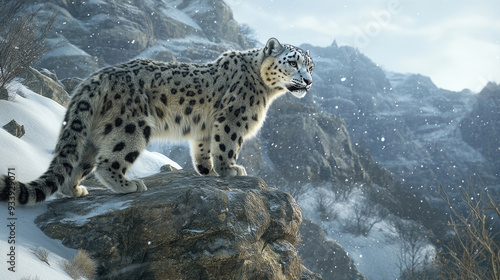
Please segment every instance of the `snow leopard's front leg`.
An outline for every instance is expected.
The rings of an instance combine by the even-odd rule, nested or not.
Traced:
[[[230,122],[226,122],[224,118],[219,118],[218,123],[215,125],[211,141],[211,154],[215,172],[220,176],[246,176],[247,174],[244,167],[236,164],[236,160],[242,144],[242,134],[240,132],[242,128]]]
[[[215,176],[217,175],[214,170],[213,167],[210,152],[210,140],[201,140],[197,141],[191,141],[190,146],[193,164],[199,174],[206,176]]]

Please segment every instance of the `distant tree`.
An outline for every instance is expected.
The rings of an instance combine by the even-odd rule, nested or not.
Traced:
[[[451,216],[449,224],[453,232],[453,239],[445,245],[442,251],[438,252],[436,259],[441,269],[441,276],[445,279],[450,279],[463,280],[467,279],[500,280],[500,245],[498,241],[499,236],[498,227],[494,224],[500,220],[500,202],[493,199],[487,190],[483,193],[478,193],[471,187],[463,196],[463,203],[467,206],[467,211],[465,215],[458,213],[455,206],[453,208],[449,198],[442,188],[440,188],[440,195],[451,211]]]
[[[0,5],[1,9],[0,14],[0,88],[5,90],[6,85],[36,62],[43,54],[47,49],[47,47],[45,39],[55,20],[56,14],[54,14],[46,20],[42,27],[35,19],[41,10],[29,10],[24,6],[24,1],[20,0],[0,0]]]
[[[344,229],[345,230],[357,236],[362,235],[367,237],[369,233],[374,226],[384,220],[389,214],[388,210],[379,204],[374,203],[367,199],[363,199],[356,202],[353,207],[353,215],[350,219],[345,222]]]
[[[280,189],[290,194],[297,201],[306,193],[308,189],[312,187],[310,184],[307,184],[299,181],[297,182],[289,182],[285,180],[280,180]]]
[[[421,279],[422,275],[423,265],[426,260],[426,256],[424,251],[427,243],[427,234],[425,228],[420,224],[410,221],[399,220],[393,223],[397,234],[399,247],[400,249],[397,255],[398,259],[398,265],[401,275],[400,279],[409,279],[407,280]]]
[[[335,192],[335,201],[346,201],[350,198],[353,193],[353,191],[357,188],[356,184],[348,184],[344,183],[342,184],[334,183],[333,182],[332,187]]]
[[[257,38],[255,30],[248,25],[246,24],[241,24],[240,26],[239,24],[240,33],[244,36],[248,43],[251,48],[253,48],[257,46],[259,42]]]
[[[317,192],[316,199],[316,203],[315,207],[317,212],[319,213],[320,217],[323,221],[330,221],[337,218],[333,210],[334,204],[334,198],[332,198],[329,194],[329,192],[324,189],[322,189]]]

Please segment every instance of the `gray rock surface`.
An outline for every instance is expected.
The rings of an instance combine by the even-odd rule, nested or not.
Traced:
[[[285,178],[290,182],[331,182],[344,184],[359,183],[366,183],[389,184],[392,179],[389,172],[376,164],[369,153],[353,143],[344,120],[332,114],[320,111],[318,107],[312,102],[312,97],[308,100],[298,100],[291,97],[286,97],[278,100],[273,104],[268,117],[260,135],[266,148],[266,153],[273,165],[278,177]],[[262,172],[259,176],[265,176]]]
[[[50,77],[31,67],[22,73],[24,74],[20,78],[24,79],[21,82],[31,90],[41,95],[51,99],[63,106],[67,106],[70,98],[68,94],[60,84],[52,78],[58,79],[56,77],[51,75],[53,78]]]
[[[143,180],[148,187],[147,192],[122,195],[98,188],[91,188],[88,196],[81,198],[64,198],[49,202],[47,212],[37,218],[35,222],[49,237],[61,240],[66,247],[86,249],[98,262],[99,279],[322,279],[319,275],[312,273],[304,268],[295,248],[299,238],[298,232],[302,221],[302,213],[300,208],[289,194],[267,186],[261,179],[254,177],[236,177],[232,178],[202,177],[187,171],[160,172]],[[90,179],[87,184],[94,185]]]
[[[9,95],[7,89],[6,89],[2,87],[0,87],[0,100],[7,100],[9,99]]]

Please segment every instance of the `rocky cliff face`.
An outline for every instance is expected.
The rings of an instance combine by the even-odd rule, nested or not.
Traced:
[[[149,191],[138,194],[118,195],[105,190],[92,188],[89,196],[79,199],[61,199],[48,203],[48,212],[37,218],[36,223],[51,238],[61,239],[64,245],[73,248],[82,248],[90,252],[99,264],[98,273],[100,279],[322,279],[319,275],[312,273],[304,267],[295,247],[299,240],[299,228],[302,222],[302,211],[290,195],[269,187],[260,179],[255,177],[217,178],[200,177],[191,172],[182,171],[160,173],[144,179]],[[92,180],[86,183],[93,185]]]
[[[84,78],[101,67],[120,63],[138,56],[167,61],[179,59],[184,61],[213,59],[226,49],[244,49],[250,47],[245,38],[240,34],[239,27],[233,17],[231,9],[222,0],[210,1],[143,1],[139,0],[129,1],[79,1],[52,0],[41,3],[29,1],[34,5],[44,10],[43,16],[50,12],[58,12],[49,42],[53,47],[37,64],[56,72],[60,79],[76,77]]]
[[[493,166],[492,178],[488,178],[488,181],[498,179],[500,167],[500,115],[498,111],[500,107],[500,86],[494,83],[490,83],[477,95],[477,100],[473,107],[472,111],[461,121],[460,128],[463,138],[470,146],[478,150]]]
[[[340,183],[361,182],[368,183],[375,179],[378,183],[383,176],[374,173],[374,169],[369,168],[369,162],[373,162],[370,156],[364,157],[361,150],[352,143],[349,132],[347,130],[344,120],[332,114],[321,112],[317,106],[312,102],[313,98],[311,96],[304,100],[298,100],[292,97],[283,97],[273,105],[262,131],[260,137],[265,147],[265,157],[269,159],[274,168],[271,168],[277,177],[284,178],[290,182],[329,182]],[[258,174],[264,176],[269,168],[265,168]],[[386,179],[383,183],[389,183]]]
[[[302,243],[298,246],[300,255],[305,265],[309,268],[320,273],[325,279],[346,280],[366,280],[367,278],[359,272],[352,260],[346,253],[342,245],[335,241],[326,237],[322,229],[316,224],[309,219],[304,218],[300,231],[302,238]],[[336,265],[332,269],[331,265],[332,263]]]

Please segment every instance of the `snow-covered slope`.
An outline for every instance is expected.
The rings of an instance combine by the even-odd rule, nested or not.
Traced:
[[[7,174],[9,170],[16,179],[22,181],[29,181],[35,179],[42,174],[49,166],[61,124],[66,109],[54,101],[34,93],[18,82],[12,82],[9,87],[10,94],[18,93],[13,101],[0,100],[0,125],[4,125],[14,119],[25,127],[26,133],[21,139],[11,135],[5,130],[0,128],[0,174]],[[0,251],[2,256],[0,260],[0,279],[11,279],[16,280],[28,277],[27,279],[72,279],[61,267],[60,262],[66,259],[71,259],[76,255],[77,251],[63,246],[59,240],[50,239],[34,224],[34,220],[37,216],[46,211],[46,204],[29,207],[18,207],[11,213],[6,204],[0,204],[0,219],[3,225],[0,229]],[[161,154],[154,152],[144,151],[129,172],[129,177],[143,177],[159,172],[161,166],[169,164],[177,168],[181,167]],[[49,251],[48,260],[49,265],[37,258],[33,252],[38,248],[44,248]],[[11,251],[11,246],[15,246],[15,262],[9,263],[11,256],[7,256]],[[14,222],[12,229],[6,226]],[[11,266],[15,272],[9,271]]]

